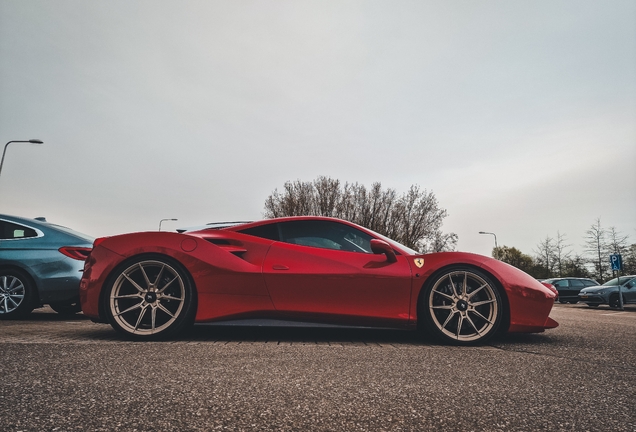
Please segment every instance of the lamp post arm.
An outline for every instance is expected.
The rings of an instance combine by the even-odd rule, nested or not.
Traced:
[[[42,141],[38,139],[33,139],[29,140],[14,140],[10,141],[5,144],[1,160],[0,161],[0,174],[1,174],[4,161],[7,148],[9,144],[14,143],[26,143],[39,144],[43,144],[43,141]]]
[[[5,144],[2,156],[2,158],[0,161],[0,174],[1,174],[4,161],[6,152],[8,145],[16,141],[10,141]]]

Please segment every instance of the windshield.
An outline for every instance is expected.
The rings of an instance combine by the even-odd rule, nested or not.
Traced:
[[[617,286],[618,284],[619,279],[620,281],[620,285],[622,285],[626,283],[630,280],[634,278],[632,277],[622,277],[618,278],[615,278],[603,284],[603,286]]]
[[[393,247],[397,247],[399,249],[403,250],[409,254],[410,255],[419,255],[420,253],[397,242],[385,236],[378,233],[371,231],[380,238],[388,243]]]

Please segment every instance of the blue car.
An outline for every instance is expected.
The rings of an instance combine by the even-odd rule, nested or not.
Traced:
[[[30,219],[0,214],[0,319],[10,319],[24,317],[37,307],[48,304],[57,312],[63,314],[74,314],[81,310],[79,303],[79,285],[85,260],[92,248],[93,238],[64,227],[49,223],[44,218]]]
[[[636,275],[631,275],[627,276],[622,276],[619,278],[615,278],[597,287],[583,288],[578,295],[579,299],[591,307],[597,307],[602,304],[606,304],[613,308],[617,308],[620,306],[619,291],[619,283],[624,304],[636,304]]]

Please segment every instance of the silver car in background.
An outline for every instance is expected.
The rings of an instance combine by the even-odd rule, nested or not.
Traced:
[[[619,297],[619,283],[624,304],[636,304],[636,275],[622,276],[619,278],[615,278],[597,287],[584,288],[580,291],[578,296],[581,301],[586,303],[591,307],[597,307],[602,304],[606,304],[613,308],[620,308]]]
[[[0,319],[8,319],[24,317],[35,308],[48,303],[56,312],[64,314],[74,314],[81,310],[79,303],[79,285],[85,260],[92,248],[93,238],[64,227],[46,222],[44,218],[30,219],[0,214]]]

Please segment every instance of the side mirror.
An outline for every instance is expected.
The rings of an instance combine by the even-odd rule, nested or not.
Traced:
[[[397,258],[395,253],[392,247],[386,242],[382,240],[374,239],[370,239],[371,250],[376,254],[384,254],[387,258],[387,262],[392,263],[397,262]]]

